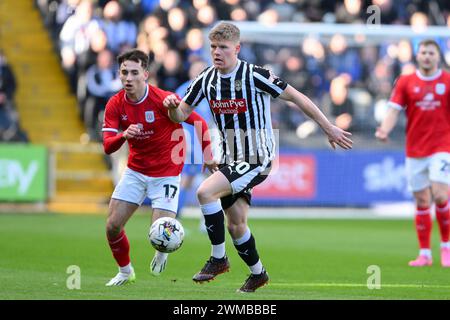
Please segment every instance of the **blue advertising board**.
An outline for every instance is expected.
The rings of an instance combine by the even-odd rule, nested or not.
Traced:
[[[271,175],[260,185],[254,188],[252,202],[255,205],[286,206],[291,205],[338,206],[369,206],[375,203],[409,201],[413,198],[408,189],[405,172],[405,156],[403,151],[357,150],[344,151],[320,150],[302,150],[302,151],[282,149],[280,153]]]

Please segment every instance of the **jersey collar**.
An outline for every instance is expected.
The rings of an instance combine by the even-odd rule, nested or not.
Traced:
[[[419,79],[426,81],[432,81],[440,77],[442,73],[442,71],[443,70],[439,69],[435,72],[435,74],[429,76],[425,76],[421,74],[419,70],[416,70],[416,74]]]
[[[240,66],[241,62],[241,60],[239,59],[237,59],[238,62],[235,68],[230,73],[224,74],[220,73],[220,71],[218,71],[218,74],[221,76],[219,77],[226,78],[230,77],[235,73],[236,73]]]
[[[147,84],[145,89],[145,93],[144,95],[140,100],[136,102],[130,101],[127,97],[126,92],[124,92],[124,97],[126,102],[133,105],[137,105],[141,103],[148,97],[149,89],[149,85]]]

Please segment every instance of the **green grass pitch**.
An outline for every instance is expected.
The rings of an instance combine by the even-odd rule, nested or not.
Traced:
[[[183,219],[182,223],[187,231],[183,248],[170,255],[166,271],[160,277],[153,277],[149,271],[149,263],[153,255],[153,250],[146,239],[150,221],[149,215],[139,214],[131,218],[126,229],[131,244],[131,258],[136,271],[137,279],[136,283],[122,287],[106,288],[105,283],[118,272],[105,238],[104,226],[106,218],[102,216],[37,214],[0,214],[0,299],[146,299],[221,300],[266,299],[271,300],[336,299],[450,299],[450,270],[440,267],[438,234],[436,225],[433,234],[434,266],[427,268],[415,269],[407,266],[407,262],[417,254],[417,248],[413,222],[404,220],[280,220],[250,219],[250,227],[255,236],[261,258],[270,276],[270,283],[253,294],[239,294],[235,291],[247,277],[248,269],[238,256],[227,234],[227,250],[231,264],[231,270],[210,283],[201,285],[193,283],[191,278],[203,265],[211,252],[207,236],[198,231],[198,219]],[[68,290],[66,283],[68,278],[67,267],[77,265],[81,271],[81,289]],[[368,289],[367,282],[371,274],[366,271],[371,264],[380,267],[381,289]]]

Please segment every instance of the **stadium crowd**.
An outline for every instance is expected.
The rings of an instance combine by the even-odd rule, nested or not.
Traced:
[[[0,141],[11,142],[26,142],[28,139],[24,131],[20,128],[17,111],[16,110],[14,100],[17,85],[15,75],[6,58],[2,51],[0,49]]]
[[[316,22],[365,24],[368,16],[367,7],[376,4],[381,11],[381,23],[418,26],[431,25],[450,26],[450,2],[442,0],[349,0],[341,1],[319,0],[277,0],[273,1],[235,0],[214,1],[198,0],[35,0],[53,37],[61,58],[61,63],[70,80],[71,86],[79,101],[80,114],[94,139],[100,139],[100,127],[105,101],[121,87],[114,57],[128,48],[136,47],[150,54],[152,62],[150,82],[166,90],[174,91],[187,80],[189,67],[195,61],[208,60],[208,51],[205,52],[203,29],[209,28],[220,20],[245,21],[257,21],[267,24],[282,22]],[[407,40],[391,43],[358,47],[352,47],[342,35],[336,34],[326,43],[314,37],[308,37],[300,45],[282,48],[265,44],[243,44],[241,57],[254,63],[270,67],[278,75],[312,98],[339,127],[362,135],[373,136],[373,131],[380,119],[380,113],[374,110],[383,110],[395,79],[402,72],[412,72],[415,43]],[[300,137],[314,134],[316,128],[284,102],[274,101],[272,111],[274,126],[288,129],[293,133],[297,132]],[[450,52],[450,36],[449,39],[439,39],[443,52]],[[443,59],[450,63],[450,53]],[[396,132],[404,131],[401,124]]]

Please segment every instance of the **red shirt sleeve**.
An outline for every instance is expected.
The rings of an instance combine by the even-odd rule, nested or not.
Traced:
[[[194,111],[185,121],[187,123],[194,126],[198,137],[202,146],[203,154],[203,158],[205,162],[209,162],[213,159],[211,145],[211,139],[208,126],[206,122],[199,114]]]
[[[123,144],[126,140],[123,135],[123,133],[115,134],[117,133],[111,132],[107,131],[103,132],[103,143],[104,151],[106,154],[110,154],[118,150]]]
[[[118,112],[117,101],[116,97],[114,95],[108,102],[105,109],[104,119],[102,128],[103,136],[103,145],[105,154],[110,154],[118,150],[126,140],[123,136],[123,132],[118,134],[119,130],[120,122],[120,116]]]
[[[400,76],[397,81],[392,92],[389,102],[398,107],[404,108],[407,102],[406,97],[406,84],[407,82],[405,77],[404,76]]]

